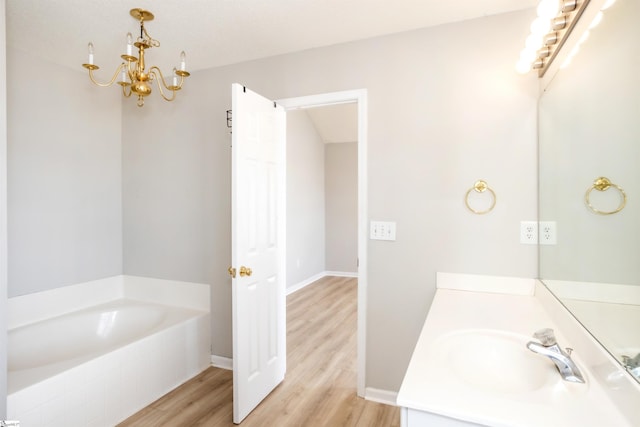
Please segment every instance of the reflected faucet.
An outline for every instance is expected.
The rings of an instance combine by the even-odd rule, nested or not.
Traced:
[[[625,368],[634,376],[640,380],[640,352],[634,357],[630,357],[622,354],[622,361]]]
[[[577,366],[570,356],[572,350],[567,347],[566,351],[559,347],[553,329],[545,328],[534,333],[533,337],[541,342],[530,341],[526,344],[527,348],[535,353],[546,356],[553,361],[561,375],[563,380],[571,382],[581,383],[585,382],[584,378]]]

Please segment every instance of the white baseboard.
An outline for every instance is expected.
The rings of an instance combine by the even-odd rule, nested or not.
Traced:
[[[301,289],[307,286],[324,277],[325,277],[325,272],[321,272],[310,277],[292,286],[286,288],[286,294],[288,295]]]
[[[385,390],[378,389],[367,387],[365,390],[365,394],[364,399],[376,402],[393,406],[397,406],[397,392]]]
[[[346,277],[358,278],[358,273],[356,272],[350,272],[330,271],[324,271],[324,276]]]
[[[211,355],[211,366],[223,369],[232,370],[233,368],[233,359],[231,358],[224,357],[215,355]]]
[[[293,293],[323,278],[328,276],[343,277],[358,277],[358,274],[353,272],[324,271],[314,275],[296,284],[291,286],[286,289],[286,295]]]

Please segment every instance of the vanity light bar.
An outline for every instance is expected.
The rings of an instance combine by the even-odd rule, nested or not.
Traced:
[[[531,34],[526,38],[525,47],[521,52],[519,61],[516,66],[516,70],[523,75],[533,69],[538,71],[538,77],[543,76],[561,48],[588,4],[590,0],[541,0],[537,7],[537,17],[531,24]]]

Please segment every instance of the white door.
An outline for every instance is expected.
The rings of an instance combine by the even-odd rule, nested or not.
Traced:
[[[282,107],[238,84],[232,84],[232,267],[236,269],[232,284],[233,378],[233,422],[238,424],[283,380],[286,368],[285,269],[285,159],[286,115]]]

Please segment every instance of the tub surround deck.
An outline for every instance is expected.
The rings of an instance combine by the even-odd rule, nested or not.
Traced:
[[[640,399],[640,387],[600,345],[571,316],[540,282],[530,279],[496,278],[438,273],[438,289],[413,354],[397,399],[398,405],[403,407],[403,425],[422,425],[425,420],[443,422],[447,425],[525,426],[555,425],[570,426],[599,426],[605,425],[628,426],[640,425],[640,414],[637,410]],[[571,384],[560,381],[551,392],[548,386],[530,390],[513,390],[518,384],[510,384],[507,391],[500,389],[500,377],[492,384],[493,390],[483,390],[461,380],[444,367],[442,353],[438,348],[444,337],[453,337],[461,331],[474,332],[497,331],[507,337],[530,337],[535,331],[547,327],[554,328],[560,346],[574,348],[573,358],[587,378],[587,384]],[[550,362],[550,372],[543,375],[559,375]],[[467,354],[462,358],[473,358],[479,355]],[[556,384],[555,377],[544,377]],[[527,351],[523,351],[522,357],[530,357]]]
[[[9,299],[9,334],[27,347],[33,333],[51,328],[71,327],[74,322],[87,322],[92,319],[117,316],[134,324],[115,325],[108,321],[114,328],[114,333],[105,340],[99,339],[95,348],[86,345],[90,338],[81,338],[76,354],[66,352],[67,348],[59,348],[48,354],[29,354],[28,358],[9,355],[11,366],[8,377],[8,417],[20,421],[22,427],[35,427],[57,425],[85,427],[114,425],[146,406],[167,392],[201,372],[210,365],[210,330],[209,285],[127,276],[115,277]],[[74,341],[73,336],[60,338],[61,347],[70,347]]]

